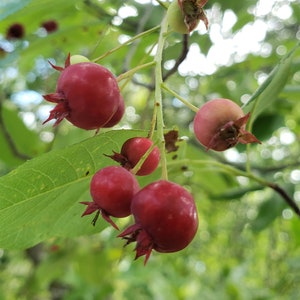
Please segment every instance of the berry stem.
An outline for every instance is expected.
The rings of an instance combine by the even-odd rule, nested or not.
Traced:
[[[157,108],[155,104],[153,111],[151,123],[150,129],[148,134],[148,138],[152,140],[153,140],[153,137],[156,125],[157,115]]]
[[[142,65],[138,65],[138,66],[126,72],[119,75],[119,76],[115,79],[119,82],[129,77],[131,77],[137,72],[142,69],[150,67],[156,64],[155,63],[153,60],[152,62],[146,63]]]
[[[175,97],[185,105],[189,108],[196,113],[197,113],[199,109],[195,106],[186,100],[174,91],[167,86],[166,84],[162,83],[161,87]]]
[[[122,47],[127,45],[138,39],[146,36],[159,29],[160,27],[160,25],[158,25],[146,31],[142,32],[141,33],[136,35],[132,38],[128,40],[122,44],[115,47],[116,48],[111,49],[103,54],[97,58],[96,58],[92,61],[95,62],[95,63],[106,57],[122,48]]]
[[[153,43],[153,44],[146,53],[146,55],[141,59],[137,65],[140,66],[144,66],[144,69],[147,64],[148,63],[144,63],[147,59],[147,58],[151,56],[150,54],[151,54],[153,50],[156,45],[156,43]],[[121,91],[125,88],[130,81],[131,81],[136,84],[142,85],[143,86],[143,84],[139,83],[133,76],[129,77],[128,77],[126,81],[125,79],[121,86],[119,86]],[[149,67],[151,64],[151,66],[155,65],[155,63],[152,59],[152,62],[149,63]],[[145,87],[150,88],[146,85],[144,85]],[[119,77],[122,76],[120,73]],[[130,71],[131,70],[127,71],[130,72]]]
[[[136,174],[139,170],[152,151],[156,145],[157,144],[153,143],[140,159],[136,165],[131,169],[131,173]]]
[[[168,179],[167,168],[166,154],[165,149],[164,126],[163,112],[162,97],[162,92],[161,87],[163,82],[162,75],[162,57],[168,26],[167,18],[165,16],[161,24],[160,33],[157,46],[157,51],[154,58],[155,64],[156,62],[155,69],[155,99],[153,116],[153,122],[156,118],[157,133],[159,142],[158,145],[161,155],[162,179],[166,180]],[[149,135],[152,136],[153,133]]]
[[[250,156],[250,146],[252,145],[248,144],[246,146],[246,158],[247,156],[245,165],[246,171],[247,173],[251,173],[251,162],[249,158]],[[251,130],[250,128],[249,130]]]

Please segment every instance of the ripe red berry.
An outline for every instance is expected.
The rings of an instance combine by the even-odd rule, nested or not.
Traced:
[[[127,240],[127,244],[136,241],[136,259],[145,254],[145,265],[153,249],[162,253],[176,252],[185,248],[193,239],[197,231],[198,225],[198,218],[197,211],[193,197],[189,192],[179,185],[165,180],[159,180],[148,185],[139,191],[132,200],[131,210],[135,220],[135,224],[129,227],[118,236]]]
[[[11,25],[10,25],[6,32],[6,38],[9,39],[19,39],[23,38],[25,34],[25,30],[23,25],[20,23],[15,23]]]
[[[92,223],[95,225],[99,212],[105,220],[111,224],[114,228],[118,229],[117,225],[111,220],[110,216],[120,218],[129,216],[131,213],[130,207],[133,196],[139,191],[139,185],[134,175],[125,169],[119,166],[110,166],[102,169],[95,173],[90,184],[90,191],[93,201],[91,202],[80,202],[88,206],[82,215],[82,216],[89,215],[96,211],[98,212]]]
[[[61,72],[57,85],[56,92],[42,96],[48,101],[57,103],[54,109],[50,111],[50,116],[44,123],[56,118],[55,126],[57,125],[65,118],[77,127],[88,130],[100,128],[107,124],[116,112],[120,103],[120,93],[116,79],[109,70],[100,65],[90,62],[83,62],[70,65],[70,54],[65,62],[65,68],[55,66],[51,66]]]
[[[58,25],[57,21],[53,20],[49,20],[44,22],[41,24],[41,28],[42,27],[48,32],[46,33],[50,33],[56,31],[58,29]]]
[[[250,115],[249,113],[245,115],[240,107],[233,101],[221,98],[209,101],[202,106],[198,111],[194,119],[194,133],[201,144],[206,147],[207,150],[212,149],[216,151],[223,151],[234,146],[239,142],[245,144],[249,143],[260,142],[253,134],[245,130],[245,126],[248,120]]]
[[[140,160],[145,153],[153,146],[153,142],[151,139],[143,137],[136,137],[128,139],[122,146],[120,153],[113,152],[115,153],[110,157],[121,164],[125,169],[129,170],[133,169]],[[151,174],[157,167],[159,163],[160,157],[160,152],[157,146],[154,146],[153,150],[149,154],[137,172],[136,175],[142,176]]]
[[[118,108],[114,114],[113,115],[111,119],[104,125],[102,126],[105,128],[109,128],[114,126],[119,123],[123,116],[125,111],[125,104],[123,99],[121,95],[120,94],[120,98]]]

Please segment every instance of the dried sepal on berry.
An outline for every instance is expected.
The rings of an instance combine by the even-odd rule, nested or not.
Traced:
[[[135,174],[139,176],[143,176],[148,175],[155,171],[158,166],[160,159],[160,151],[156,145],[155,147],[151,139],[143,137],[134,137],[125,141],[121,149],[120,153],[113,151],[113,155],[104,155],[109,157],[120,164],[124,168],[131,171],[143,160],[141,165]]]
[[[44,124],[53,119],[57,120],[54,122],[54,126],[56,126],[65,118],[69,115],[70,110],[65,100],[65,96],[61,93],[57,92],[54,93],[50,93],[50,94],[43,95],[43,97],[46,101],[54,103],[58,103],[57,104],[54,109],[51,110],[49,116],[43,123]],[[60,72],[64,71],[69,65],[70,67],[70,53],[69,53],[65,61],[65,63],[64,67],[57,66],[48,61],[52,68]]]
[[[64,70],[69,66],[70,66],[71,62],[70,64],[70,53],[68,53],[68,55],[65,61],[65,63],[64,67],[57,66],[53,64],[49,61],[48,61],[51,66],[51,67],[60,72],[62,72]]]
[[[206,150],[213,149],[217,148],[219,143],[225,143],[229,149],[239,143],[245,144],[252,143],[261,143],[252,133],[248,132],[245,128],[247,122],[250,116],[250,113],[247,113],[246,115],[240,118],[235,121],[230,121],[221,127],[219,130],[212,138],[206,149]]]
[[[87,205],[87,207],[86,209],[81,216],[81,217],[92,214],[92,213],[96,212],[96,214],[92,221],[92,225],[93,223],[94,227],[99,216],[100,214],[102,218],[110,224],[117,230],[119,230],[118,226],[114,223],[110,217],[110,214],[108,213],[104,210],[100,208],[99,207],[95,202],[91,201],[89,202],[79,202],[82,204]]]
[[[153,240],[145,230],[141,228],[142,227],[138,224],[134,224],[125,229],[121,234],[117,235],[127,241],[124,247],[131,243],[136,242],[135,253],[136,251],[135,260],[139,258],[140,257],[145,255],[144,264],[145,266],[151,254],[154,245],[153,244]]]
[[[178,150],[179,146],[175,144],[179,141],[178,132],[178,130],[171,130],[164,134],[165,144],[165,148],[167,152],[168,153],[172,152],[176,152]]]
[[[208,28],[208,20],[205,13],[203,9],[204,5],[206,4],[208,0],[178,0],[178,4],[182,12],[184,17],[184,21],[187,27],[189,32],[193,31],[195,29],[201,19],[203,21],[206,27],[207,30]]]

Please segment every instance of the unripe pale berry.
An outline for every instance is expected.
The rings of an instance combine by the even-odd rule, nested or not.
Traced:
[[[206,147],[207,150],[211,149],[217,151],[223,151],[234,146],[239,142],[245,144],[249,143],[260,142],[256,137],[245,129],[246,124],[250,116],[250,114],[245,115],[241,108],[234,102],[228,99],[218,98],[220,99],[214,99],[205,103],[198,111],[194,119],[194,132],[196,137],[201,144]]]
[[[178,1],[179,0],[173,0],[173,1],[169,6],[167,12],[167,20],[169,25],[173,31],[179,33],[183,34],[187,34],[189,33],[188,28],[185,23],[183,14],[179,6]]]
[[[83,62],[89,62],[90,60],[86,57],[82,55],[72,55],[70,58],[70,63],[71,65]]]

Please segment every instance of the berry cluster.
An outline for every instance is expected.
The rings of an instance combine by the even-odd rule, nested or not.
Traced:
[[[158,167],[160,160],[165,168],[165,157],[161,159],[160,151],[150,138],[142,137],[133,137],[124,142],[119,153],[114,151],[112,155],[106,155],[119,164],[105,167],[97,171],[93,176],[90,183],[90,193],[92,201],[80,202],[86,206],[82,216],[96,213],[92,221],[93,226],[97,221],[99,215],[116,229],[120,230],[112,218],[123,218],[132,215],[134,222],[117,236],[126,240],[126,245],[135,242],[136,259],[144,255],[146,264],[153,249],[162,253],[176,252],[181,250],[191,243],[198,229],[198,217],[196,205],[192,195],[180,185],[167,180],[165,176],[141,188],[136,176],[145,176],[154,172]],[[64,67],[56,66],[50,63],[53,68],[60,72],[55,93],[44,95],[45,100],[56,104],[45,123],[55,118],[54,126],[58,125],[64,118],[77,127],[87,130],[98,130],[104,127],[112,127],[120,122],[125,110],[125,105],[118,86],[117,80],[109,70],[98,64],[89,61],[86,57],[68,54]],[[196,113],[193,124],[195,137],[207,150],[223,151],[234,146],[239,142],[244,144],[256,142],[261,143],[256,137],[245,129],[250,114],[245,115],[240,107],[233,101],[221,98],[208,101],[199,109],[193,107]],[[167,13],[168,23],[173,30],[180,33],[188,34],[196,27],[201,19],[207,27],[208,23],[203,7],[208,0],[194,1],[174,0],[170,6]],[[173,151],[177,148],[172,135],[164,135],[165,152]],[[164,131],[160,127],[161,135]]]
[[[122,146],[120,153],[113,151],[113,155],[106,155],[121,165],[119,166],[108,166],[97,171],[92,178],[90,185],[91,202],[80,202],[87,206],[82,217],[97,212],[91,224],[95,225],[99,215],[116,229],[120,229],[110,217],[122,218],[133,214],[135,223],[123,231],[119,236],[127,241],[126,245],[136,241],[136,258],[145,255],[145,264],[153,249],[159,252],[175,252],[183,249],[191,242],[196,233],[198,226],[198,218],[196,206],[192,195],[179,185],[166,180],[158,180],[140,189],[139,184],[135,176],[143,176],[148,175],[155,171],[160,161],[160,152],[151,139],[143,137],[136,137],[128,139]],[[65,118],[74,125],[83,129],[99,129],[103,127],[111,127],[118,123],[124,114],[124,102],[119,90],[116,80],[110,72],[102,66],[88,61],[84,56],[68,56],[64,68],[52,65],[53,68],[61,72],[57,85],[56,92],[43,97],[48,101],[57,103],[54,109],[50,111],[50,115],[44,123],[56,118],[55,126]]]
[[[152,250],[163,253],[181,251],[193,240],[198,228],[198,218],[196,206],[192,195],[180,185],[164,179],[157,180],[140,189],[136,176],[144,176],[153,173],[159,165],[161,152],[149,137],[133,137],[124,142],[119,153],[114,151],[112,155],[105,155],[121,165],[118,166],[108,166],[96,171],[90,183],[90,193],[93,201],[80,202],[87,206],[82,216],[96,213],[91,224],[95,225],[99,215],[116,229],[120,230],[111,217],[122,218],[132,215],[135,223],[126,229],[118,236],[126,240],[126,245],[136,241],[136,259],[141,256],[145,256],[145,265],[148,260]],[[54,126],[58,125],[64,118],[77,127],[88,130],[114,126],[120,121],[124,113],[125,104],[119,90],[117,81],[110,71],[98,64],[91,62],[85,57],[78,55],[72,56],[68,55],[63,68],[51,64],[52,67],[60,72],[55,93],[44,95],[45,100],[56,103],[45,123],[55,118]],[[233,101],[226,99],[214,99],[204,104],[196,113],[194,120],[194,133],[199,142],[208,149],[223,151],[234,146],[239,142],[245,143],[259,142],[256,137],[244,129],[250,114],[244,115],[242,109]],[[165,135],[166,152],[176,149],[173,138]]]
[[[179,185],[169,181],[163,180],[158,180],[140,189],[138,182],[135,175],[141,176],[148,175],[155,171],[159,163],[160,157],[159,149],[153,143],[150,139],[142,137],[135,137],[127,140],[123,145],[120,153],[115,153],[109,157],[121,164],[121,166],[108,166],[96,172],[91,181],[90,186],[90,193],[93,201],[81,203],[88,206],[82,215],[83,216],[97,212],[92,222],[95,226],[99,214],[115,228],[119,229],[117,225],[111,220],[110,216],[119,218],[126,217],[132,214],[135,222],[121,233],[119,237],[127,240],[126,245],[136,241],[136,259],[141,256],[145,255],[145,265],[153,249],[163,253],[179,251],[186,247],[192,240],[196,233],[198,226],[198,219],[196,206],[192,195]]]

